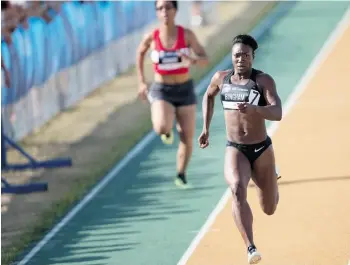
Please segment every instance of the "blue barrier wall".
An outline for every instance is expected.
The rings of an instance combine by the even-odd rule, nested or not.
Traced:
[[[122,73],[135,63],[135,53],[137,46],[143,35],[156,21],[156,15],[153,1],[125,1],[97,1],[82,4],[78,1],[66,2],[62,4],[60,13],[51,12],[52,19],[48,24],[40,17],[31,17],[28,21],[29,27],[19,26],[12,34],[12,45],[8,44],[2,40],[1,51],[4,62],[10,73],[11,87],[7,88],[2,80],[2,122],[6,134],[16,140],[23,138],[35,129],[40,127],[59,112],[75,104],[102,84],[112,79],[118,74]],[[177,20],[180,24],[188,25],[190,17],[190,2],[180,2]]]

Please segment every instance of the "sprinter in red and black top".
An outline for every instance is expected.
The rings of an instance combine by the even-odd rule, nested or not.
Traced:
[[[159,27],[155,30],[146,34],[139,46],[137,54],[137,69],[139,81],[139,96],[143,99],[148,99],[151,104],[151,109],[153,128],[165,144],[172,144],[174,139],[173,129],[174,119],[178,122],[176,127],[179,134],[180,142],[177,157],[177,175],[175,179],[176,185],[182,187],[188,187],[185,172],[192,153],[193,141],[195,130],[196,106],[196,96],[194,90],[193,82],[189,73],[189,67],[192,65],[207,66],[208,60],[204,49],[198,41],[196,35],[190,30],[175,24],[175,18],[177,10],[177,1],[167,1],[157,0],[155,4],[157,15],[160,22]],[[154,73],[154,81],[151,86],[146,83],[144,72],[144,62],[145,54],[151,47],[151,58],[153,63]],[[195,56],[191,56],[191,50],[194,52]]]

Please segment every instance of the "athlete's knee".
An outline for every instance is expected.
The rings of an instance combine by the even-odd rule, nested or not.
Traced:
[[[272,215],[276,212],[277,206],[277,204],[273,204],[263,207],[263,212],[267,215],[271,216]]]
[[[180,135],[180,139],[181,139],[179,143],[178,155],[186,157],[192,156],[191,155],[193,151],[193,145],[192,141],[182,140]]]
[[[240,204],[246,201],[247,197],[247,188],[239,181],[237,181],[233,183],[230,185],[230,187],[233,199],[233,202],[236,203]]]
[[[165,123],[161,123],[157,124],[154,124],[153,127],[154,130],[157,134],[162,135],[160,134],[165,134],[170,133],[171,129],[171,127]]]
[[[194,143],[194,137],[192,133],[185,132],[181,130],[182,131],[178,131],[179,138],[181,143],[185,145],[189,148],[193,148],[192,147]]]
[[[184,146],[185,144],[186,148],[191,149],[193,149],[194,141],[193,137],[186,136],[179,134],[180,141]]]
[[[271,215],[270,216],[274,214],[277,208],[277,204],[278,202],[276,199],[275,202],[270,203],[266,204],[263,204],[262,207],[263,212],[267,215]]]
[[[176,126],[180,141],[181,142],[187,146],[192,147],[194,143],[194,134],[193,132],[184,130],[178,125]]]

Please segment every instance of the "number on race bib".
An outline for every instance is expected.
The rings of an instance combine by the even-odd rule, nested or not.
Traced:
[[[258,104],[260,97],[260,93],[257,91],[252,89],[251,91],[250,89],[249,99],[249,103],[253,105],[258,105]]]

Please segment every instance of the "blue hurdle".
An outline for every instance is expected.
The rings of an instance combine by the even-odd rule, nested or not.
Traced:
[[[35,159],[21,148],[21,147],[8,137],[3,131],[3,126],[1,126],[1,171],[20,170],[30,169],[47,168],[68,167],[72,166],[72,162],[71,158],[59,158],[50,160],[40,161]],[[48,189],[48,183],[32,183],[16,185],[8,183],[2,176],[1,180],[2,186],[1,193],[22,194],[27,193],[47,191]],[[28,163],[16,164],[11,164],[7,162],[6,146],[7,144],[15,149],[30,161]]]

